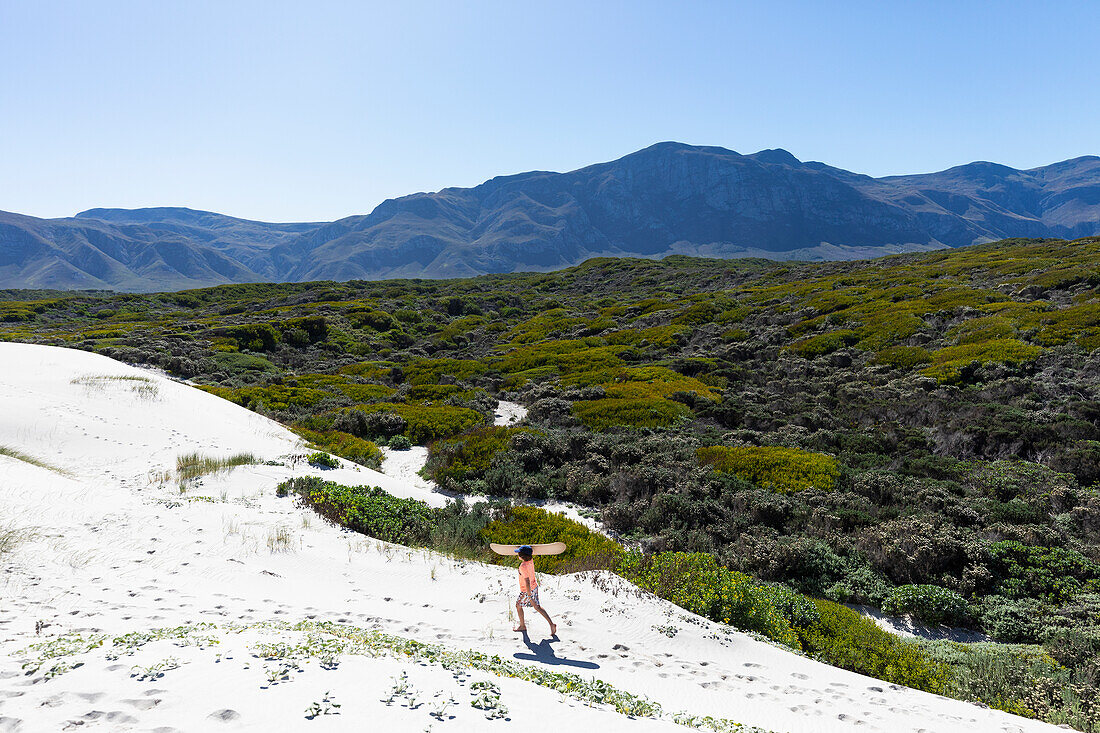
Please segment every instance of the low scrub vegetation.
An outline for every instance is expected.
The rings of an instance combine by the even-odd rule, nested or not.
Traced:
[[[966,600],[959,593],[934,585],[904,585],[893,589],[883,602],[882,609],[885,613],[897,616],[907,616],[925,623],[935,625],[961,625],[972,620]]]
[[[1100,699],[1094,693],[1100,678],[1100,635],[1094,631],[1085,633],[1065,630],[1049,636],[1045,645],[1017,645],[986,643],[965,644],[946,641],[918,641],[925,654],[947,671],[943,692],[953,697],[979,702],[1010,713],[1036,718],[1089,733],[1100,731]]]
[[[524,429],[499,426],[482,426],[457,437],[440,440],[432,444],[429,459],[426,470],[431,479],[444,489],[458,490],[469,481],[480,477],[490,468],[493,457],[509,447],[512,436]]]
[[[381,469],[383,454],[376,444],[368,440],[362,439],[350,434],[336,430],[316,431],[303,428],[295,428],[296,433],[311,444],[323,451],[375,470]]]
[[[453,491],[522,498],[571,500],[593,508],[606,526],[638,543],[649,553],[706,553],[724,568],[835,602],[884,605],[929,623],[961,619],[1002,642],[1041,644],[1061,630],[1085,632],[1100,625],[1100,385],[1095,351],[1100,345],[1100,279],[1087,275],[1100,267],[1100,238],[1069,242],[1022,239],[866,262],[796,263],[702,260],[675,256],[658,261],[601,258],[558,273],[496,275],[465,280],[254,284],[163,294],[21,293],[0,302],[0,339],[67,345],[158,367],[304,432],[318,449],[370,464],[373,446],[405,441],[429,446],[431,474]],[[498,397],[528,406],[527,420],[514,431],[488,431]],[[472,526],[456,514],[451,526],[460,537]]]
[[[814,600],[819,616],[816,623],[799,629],[798,635],[805,651],[831,664],[887,681],[937,693],[943,692],[947,683],[947,671],[933,660],[914,642],[904,640],[882,629],[873,621],[844,606],[825,600]]]
[[[738,447],[710,446],[697,449],[696,453],[700,463],[711,467],[717,471],[732,474],[761,487],[781,493],[788,493],[809,489],[828,491],[834,487],[839,474],[839,466],[832,456],[790,448],[770,446],[742,446]]]
[[[645,428],[667,427],[690,416],[690,410],[682,404],[659,398],[633,398],[601,399],[579,402],[574,405],[573,412],[584,425],[593,430],[606,430],[614,427]]]

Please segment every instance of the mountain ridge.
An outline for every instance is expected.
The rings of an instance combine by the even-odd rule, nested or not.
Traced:
[[[937,172],[876,178],[813,161],[802,161],[781,147],[744,155],[724,148],[667,141],[606,162],[566,172],[532,171],[495,177],[471,188],[452,187],[385,200],[371,211],[328,222],[268,223],[180,207],[133,209],[92,208],[63,219],[43,219],[0,212],[0,288],[107,288],[138,291],[179,289],[235,282],[376,279],[399,277],[451,278],[502,272],[556,270],[599,256],[661,257],[678,254],[725,258],[755,256],[777,259],[851,259],[972,244],[1011,237],[1076,238],[1100,234],[1100,157],[1088,155],[1025,170],[981,160]]]

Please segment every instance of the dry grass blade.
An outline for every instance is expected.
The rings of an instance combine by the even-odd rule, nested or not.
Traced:
[[[0,528],[0,558],[5,557],[19,546],[35,537],[36,533],[32,528],[18,527],[10,524]]]

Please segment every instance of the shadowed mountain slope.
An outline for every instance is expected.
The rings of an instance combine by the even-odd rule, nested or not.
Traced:
[[[982,161],[931,174],[873,178],[818,163],[801,161],[782,149],[743,155],[723,148],[660,143],[622,158],[566,173],[534,172],[495,178],[471,189],[451,188],[384,201],[370,213],[323,224],[270,224],[180,208],[88,210],[74,219],[44,220],[0,213],[0,287],[111,287],[127,290],[171,289],[228,282],[375,279],[399,277],[457,277],[499,272],[555,270],[598,256],[660,257],[681,254],[726,258],[760,256],[776,259],[837,260],[960,246],[1014,236],[1072,238],[1100,234],[1100,158],[1091,155],[1025,171]]]

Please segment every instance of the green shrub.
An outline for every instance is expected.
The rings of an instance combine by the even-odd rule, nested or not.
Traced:
[[[932,362],[932,355],[925,349],[920,347],[900,346],[893,346],[881,350],[875,354],[875,363],[889,365],[894,367],[906,369]]]
[[[424,445],[432,441],[462,433],[485,422],[485,417],[479,412],[466,408],[442,405],[420,405],[385,403],[363,406],[359,409],[368,414],[381,412],[395,414],[407,422],[403,433],[412,443]]]
[[[512,436],[523,429],[500,426],[482,426],[460,436],[433,442],[429,448],[429,457],[425,468],[430,478],[446,490],[457,490],[460,483],[473,478],[479,478],[489,469],[491,460],[494,456],[508,447]]]
[[[439,359],[421,359],[412,361],[403,367],[405,378],[412,385],[436,384],[444,374],[459,380],[467,380],[482,374],[488,369],[482,361],[445,358]]]
[[[338,468],[340,464],[338,460],[323,452],[315,452],[307,455],[307,462],[313,466],[327,468]]]
[[[386,399],[393,395],[394,389],[383,385],[371,384],[346,383],[335,385],[337,389],[350,399],[357,403],[364,404]]]
[[[768,599],[791,625],[795,627],[807,627],[816,624],[820,619],[820,612],[811,598],[783,585],[777,584],[760,584],[758,587],[761,594]]]
[[[349,322],[354,328],[374,330],[380,332],[389,331],[398,325],[396,320],[388,312],[366,308],[353,308],[345,313]]]
[[[774,599],[780,598],[779,592],[764,589],[748,576],[720,566],[711,554],[674,552],[647,555],[635,552],[626,554],[617,572],[631,582],[689,611],[718,622],[759,633],[796,650],[801,648],[796,634],[787,618],[779,610]]]
[[[538,507],[518,506],[505,509],[500,517],[484,528],[481,534],[483,541],[504,544],[537,544],[553,542],[565,542],[568,548],[561,555],[540,557],[536,564],[540,572],[559,572],[563,570],[578,570],[594,568],[614,568],[623,553],[622,548],[614,541],[561,514],[549,512]]]
[[[948,671],[944,666],[931,660],[917,644],[904,640],[880,628],[875,622],[844,606],[826,600],[814,600],[820,615],[818,622],[808,627],[799,627],[797,631],[804,650],[824,662],[886,681],[934,693],[942,692],[948,680]]]
[[[1034,718],[1039,712],[1024,703],[1034,690],[1038,680],[1061,677],[1058,666],[1040,647],[990,643],[959,643],[947,641],[918,641],[919,645],[935,663],[943,665],[949,672],[944,692],[955,698],[979,702],[1010,713]]]
[[[336,524],[385,541],[422,547],[429,539],[432,526],[433,510],[426,503],[410,499],[399,499],[376,487],[347,487],[312,476],[294,478],[281,484],[278,490],[284,494],[295,494],[302,505],[314,509],[317,513]]]
[[[438,551],[462,557],[499,562],[504,559],[492,553],[487,547],[482,533],[486,526],[501,514],[506,508],[500,504],[484,501],[478,502],[468,505],[460,498],[434,511],[428,546]]]
[[[1045,627],[1045,619],[1049,614],[1049,609],[1039,601],[1034,599],[1012,599],[997,595],[983,597],[981,601],[981,627],[995,640],[1007,643],[1036,643],[1040,641]]]
[[[855,344],[860,340],[859,334],[851,330],[839,330],[816,335],[795,342],[790,346],[794,352],[805,358],[812,358],[828,354],[841,348]]]
[[[880,606],[890,591],[891,587],[888,581],[880,574],[874,571],[868,564],[852,562],[844,569],[843,576],[824,591],[824,595],[827,599],[842,603],[853,603]]]
[[[271,361],[261,356],[250,354],[244,354],[233,352],[216,352],[212,358],[219,370],[226,372],[230,375],[253,374],[262,374],[278,372],[279,370]]]
[[[1040,347],[1026,344],[1016,339],[1007,338],[959,345],[940,349],[932,353],[932,364],[921,372],[943,383],[956,383],[962,380],[964,370],[970,366],[997,363],[1011,365],[1021,365],[1035,360],[1044,350]]]
[[[992,543],[988,548],[998,593],[1011,599],[1041,598],[1056,604],[1070,600],[1084,589],[1086,581],[1100,579],[1100,564],[1094,563],[1077,551],[1060,548],[1035,547],[1011,540]]]
[[[716,402],[719,398],[719,391],[696,378],[686,376],[665,367],[651,366],[647,367],[623,369],[616,374],[613,382],[604,383],[605,391],[609,397],[630,398],[666,398],[677,393],[690,393]]]
[[[663,349],[670,349],[687,343],[691,331],[690,327],[669,325],[648,328],[619,330],[605,335],[604,337],[608,345],[654,346]]]
[[[1046,633],[1043,640],[1043,645],[1048,654],[1061,665],[1070,668],[1081,668],[1092,664],[1100,673],[1100,625],[1084,628],[1073,628],[1053,629]]]
[[[959,345],[977,343],[999,339],[1013,338],[1016,334],[1016,330],[1010,320],[1002,316],[986,316],[968,320],[949,329],[945,335],[947,339],[952,339]]]
[[[672,319],[672,324],[679,325],[697,326],[715,321],[721,312],[718,306],[709,300],[697,303],[687,308]]]
[[[666,427],[691,416],[691,411],[682,404],[661,398],[642,398],[640,399],[603,399],[579,402],[574,404],[573,413],[584,425],[593,430],[599,431],[615,427],[648,428]]]
[[[270,323],[256,323],[233,326],[214,328],[213,334],[219,337],[232,340],[238,349],[254,351],[273,351],[281,339],[280,330]]]
[[[331,395],[326,390],[294,386],[290,384],[274,384],[262,387],[245,387],[224,393],[220,391],[216,393],[236,403],[251,409],[283,412],[295,407],[311,408],[316,406]]]
[[[882,604],[882,612],[898,616],[905,615],[921,621],[933,624],[959,624],[965,622],[968,617],[967,603],[961,595],[953,591],[934,585],[903,585],[894,589]]]
[[[317,315],[307,316],[287,319],[279,322],[279,328],[284,338],[290,343],[297,346],[303,346],[324,341],[328,335],[328,326],[324,317]]]
[[[410,449],[412,445],[411,441],[403,435],[394,435],[389,441],[388,445],[391,449],[404,451]]]
[[[618,355],[627,349],[623,346],[604,346],[602,339],[592,337],[583,339],[557,340],[521,346],[508,352],[494,364],[502,372],[509,374],[523,373],[541,367],[548,367],[555,373],[564,375],[596,370],[621,367],[624,363]]]
[[[335,430],[317,431],[297,426],[294,429],[297,434],[318,448],[322,450],[361,465],[377,470],[381,468],[383,454],[376,444],[345,432]]]
[[[768,489],[781,493],[789,493],[810,489],[828,491],[833,489],[840,473],[839,466],[835,458],[826,454],[809,452],[798,449],[773,446],[711,446],[698,448],[697,455],[699,462],[719,472],[729,473]]]

